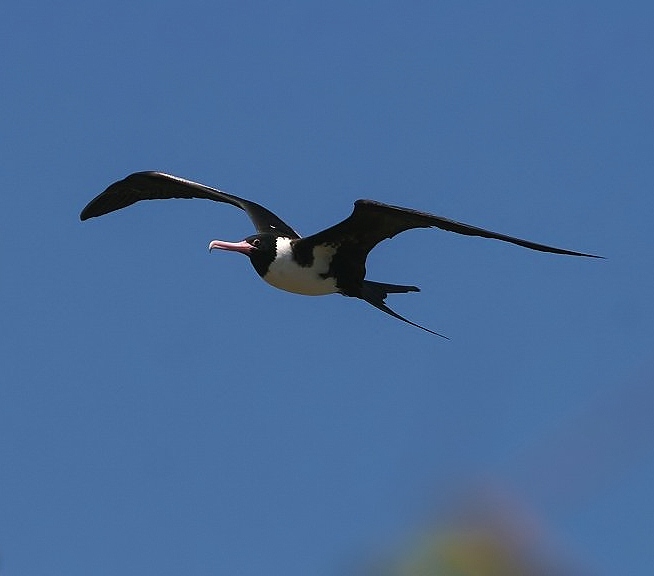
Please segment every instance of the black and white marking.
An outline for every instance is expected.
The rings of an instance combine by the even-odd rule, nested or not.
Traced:
[[[417,287],[374,282],[365,279],[365,262],[370,251],[380,242],[409,229],[434,227],[461,234],[501,240],[534,250],[557,254],[597,258],[601,257],[590,254],[557,248],[501,234],[424,212],[384,204],[370,200],[357,200],[352,214],[341,222],[314,235],[302,238],[289,226],[271,212],[258,204],[201,184],[159,172],[138,172],[112,184],[85,207],[80,216],[81,220],[99,216],[128,206],[142,200],[180,198],[201,198],[231,204],[244,210],[253,222],[258,233],[240,242],[212,241],[208,248],[240,252],[248,256],[258,274],[268,283],[277,288],[299,294],[316,296],[337,293],[347,296],[360,298],[394,317],[438,336],[442,335],[408,320],[390,309],[384,302],[388,294],[420,291]]]

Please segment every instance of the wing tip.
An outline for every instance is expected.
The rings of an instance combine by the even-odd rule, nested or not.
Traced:
[[[548,252],[556,254],[573,256],[589,258],[598,259],[602,259],[606,260],[607,258],[604,256],[587,253],[584,253],[570,250],[562,249],[549,249]]]
[[[83,221],[102,215],[105,213],[98,205],[98,199],[103,195],[100,195],[89,202],[80,213],[80,220]]]

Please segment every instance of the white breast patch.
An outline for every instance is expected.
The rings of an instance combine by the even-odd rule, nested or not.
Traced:
[[[334,277],[324,278],[320,275],[327,273],[332,256],[336,253],[336,248],[328,246],[316,246],[313,250],[313,263],[311,267],[302,267],[294,260],[291,248],[291,240],[287,238],[276,238],[276,258],[271,264],[264,278],[266,282],[277,288],[290,292],[306,295],[324,295],[338,292]]]

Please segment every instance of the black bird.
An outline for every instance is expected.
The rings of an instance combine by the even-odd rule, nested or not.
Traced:
[[[594,255],[544,245],[494,232],[427,213],[368,200],[357,200],[351,215],[341,222],[316,234],[303,238],[273,213],[256,203],[198,183],[160,172],[137,172],[111,185],[87,205],[79,217],[84,220],[106,214],[143,200],[179,198],[200,198],[231,204],[245,211],[258,232],[240,242],[211,241],[208,248],[236,251],[247,255],[258,274],[268,283],[282,290],[305,295],[324,295],[334,293],[360,298],[386,313],[405,322],[435,335],[442,336],[401,316],[384,304],[388,294],[420,291],[418,287],[375,282],[365,279],[365,264],[368,253],[380,242],[409,229],[435,227],[461,234],[501,240],[534,250],[566,255],[600,258]]]

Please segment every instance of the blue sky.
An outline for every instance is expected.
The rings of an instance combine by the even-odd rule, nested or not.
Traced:
[[[0,391],[0,575],[56,574],[337,574],[389,554],[433,523],[447,532],[450,512],[480,490],[501,493],[538,524],[555,555],[600,576],[652,573],[654,521],[654,328],[652,231],[654,163],[654,8],[646,2],[403,2],[71,2],[9,4],[0,9],[1,133],[0,285],[2,372]],[[161,170],[214,186],[268,206],[303,235],[318,231],[349,215],[355,198],[369,198],[420,209],[532,240],[607,256],[604,261],[560,257],[434,230],[413,230],[377,247],[367,262],[369,279],[419,285],[423,292],[389,298],[396,311],[452,338],[447,342],[392,319],[355,298],[294,296],[264,285],[243,256],[206,251],[211,239],[239,240],[253,232],[247,217],[235,208],[202,201],[149,202],[81,224],[79,210],[110,183],[136,170]]]

